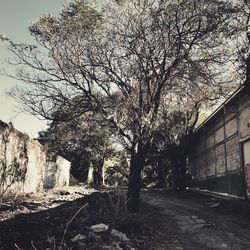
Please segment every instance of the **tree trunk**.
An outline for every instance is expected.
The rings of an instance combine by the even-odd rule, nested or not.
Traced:
[[[98,186],[101,186],[103,183],[103,172],[104,160],[103,160],[98,167],[98,171],[97,180]]]
[[[129,180],[127,197],[128,199],[127,207],[130,212],[138,212],[139,210],[139,201],[141,186],[141,171],[143,170],[145,163],[146,151],[142,151],[144,150],[138,148],[137,152],[133,151],[131,154],[130,169]]]
[[[245,84],[247,91],[247,92],[250,97],[250,52],[247,57],[246,64],[246,75]],[[250,33],[248,32],[247,31],[247,36],[249,44],[250,44]]]
[[[101,186],[103,183],[103,170],[105,158],[104,155],[100,160],[96,161],[93,162],[94,167],[93,168],[93,184],[97,187]]]
[[[157,181],[156,188],[166,188],[166,167],[164,163],[163,165],[163,162],[159,156],[157,160],[157,165],[156,169],[157,173]]]

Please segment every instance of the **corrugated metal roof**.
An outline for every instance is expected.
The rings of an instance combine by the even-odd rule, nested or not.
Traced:
[[[229,96],[229,98],[228,98],[214,111],[193,131],[197,131],[202,127],[213,117],[219,112],[222,110],[225,105],[231,101],[240,93],[242,92],[245,87],[244,83],[243,85],[242,85]]]

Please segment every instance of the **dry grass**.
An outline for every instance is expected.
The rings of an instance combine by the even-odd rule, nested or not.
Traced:
[[[68,202],[52,209],[44,210],[37,213],[23,214],[21,217],[17,216],[9,222],[1,223],[0,238],[0,244],[7,246],[16,244],[16,249],[33,249],[70,250],[73,246],[71,239],[78,234],[88,235],[89,232],[87,228],[95,224],[103,223],[124,233],[131,239],[132,245],[136,246],[136,249],[171,249],[172,236],[169,230],[172,226],[171,220],[160,217],[159,213],[144,203],[140,212],[132,214],[127,211],[126,204],[126,193],[122,188],[115,191],[109,192],[96,192],[77,200]],[[26,197],[18,196],[11,197],[13,203],[13,207],[22,205],[22,200]],[[9,230],[13,230],[13,235],[6,234]]]

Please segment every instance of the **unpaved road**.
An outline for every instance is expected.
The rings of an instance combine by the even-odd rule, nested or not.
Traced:
[[[142,194],[142,200],[159,210],[159,213],[166,215],[166,223],[169,217],[171,217],[176,221],[176,225],[178,229],[178,235],[174,249],[202,250],[209,249],[243,250],[250,249],[250,219],[242,215],[240,210],[231,212],[225,209],[225,213],[220,207],[223,201],[210,197],[190,192],[186,192],[178,193],[162,191],[149,191]]]

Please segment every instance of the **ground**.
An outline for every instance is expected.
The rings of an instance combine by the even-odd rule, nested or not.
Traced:
[[[157,209],[161,215],[164,215],[166,222],[171,217],[175,222],[179,230],[173,232],[177,237],[176,241],[177,245],[175,249],[193,249],[197,250],[214,249],[228,249],[233,250],[250,249],[250,207],[248,201],[238,200],[223,199],[220,197],[209,196],[189,191],[190,192],[177,192],[156,191],[152,192],[144,192],[142,196],[143,201],[151,205]]]
[[[250,223],[249,203],[241,200],[227,200],[213,197],[193,192],[143,191],[141,196],[142,200],[140,213],[130,214],[124,209],[123,196],[120,191],[100,190],[80,186],[50,191],[45,193],[24,195],[17,197],[11,202],[0,205],[0,249],[34,249],[58,249],[62,242],[65,249],[91,249],[96,250],[101,249],[99,239],[80,248],[72,243],[72,238],[79,234],[88,235],[90,226],[100,223],[111,225],[117,230],[126,234],[130,240],[129,246],[120,244],[120,248],[109,248],[113,250],[118,249],[172,250],[190,249],[194,250],[219,249],[250,249]]]

